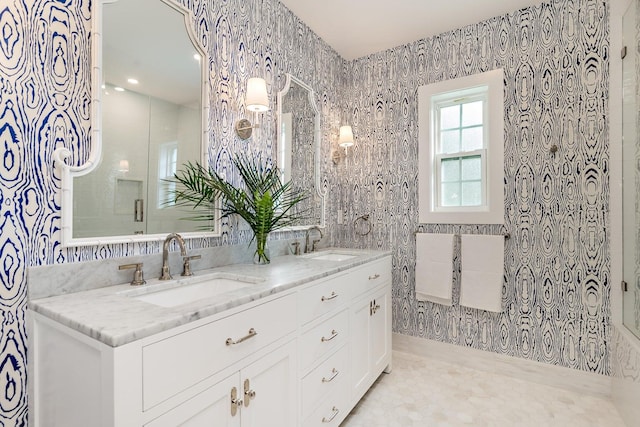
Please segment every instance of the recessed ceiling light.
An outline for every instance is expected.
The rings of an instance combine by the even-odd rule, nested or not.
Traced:
[[[124,92],[125,90],[124,88],[120,87],[114,87],[114,90],[120,92]]]
[[[135,85],[139,83],[137,79],[133,78],[129,78],[127,81],[129,82],[127,83],[133,84]]]

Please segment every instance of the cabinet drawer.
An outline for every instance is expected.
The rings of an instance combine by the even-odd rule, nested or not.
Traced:
[[[296,326],[296,297],[294,293],[271,301],[188,331],[145,346],[142,351],[143,365],[143,406],[145,411],[249,355],[295,330]]]
[[[344,387],[345,379],[348,374],[348,346],[344,346],[302,379],[302,410],[303,418],[306,418],[311,412],[324,398],[330,394],[335,394],[339,387]]]
[[[349,300],[349,295],[345,294],[349,288],[349,274],[324,281],[301,291],[299,295],[301,323],[303,325],[315,319],[336,309]]]
[[[337,427],[344,420],[351,408],[348,393],[348,388],[339,383],[339,386],[336,388],[335,393],[331,393],[307,418],[304,418],[303,427]]]
[[[353,296],[356,297],[378,286],[391,281],[391,257],[386,257],[384,258],[362,266],[352,273],[352,277],[349,282]]]
[[[303,333],[300,341],[301,359],[301,367],[305,372],[316,361],[333,351],[345,343],[348,337],[348,311],[345,309],[332,317]]]

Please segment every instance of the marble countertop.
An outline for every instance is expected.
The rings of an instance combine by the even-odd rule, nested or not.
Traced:
[[[318,254],[331,251],[344,251],[356,256],[342,261],[320,260],[305,256],[285,256],[273,258],[270,265],[238,264],[198,271],[190,278],[175,278],[170,281],[148,280],[146,285],[135,287],[125,284],[45,298],[31,300],[28,304],[29,309],[110,346],[115,347],[209,316],[217,314],[233,308],[295,287],[390,255],[389,251],[373,251],[367,250],[334,248],[314,253]],[[172,307],[164,307],[133,298],[141,293],[148,294],[151,287],[167,288],[202,281],[209,277],[224,277],[229,275],[248,282],[246,286],[208,298]]]

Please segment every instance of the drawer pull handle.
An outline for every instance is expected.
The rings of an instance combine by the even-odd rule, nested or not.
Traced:
[[[332,409],[332,413],[330,417],[328,418],[323,417],[322,419],[322,423],[329,423],[337,416],[339,412],[338,408],[336,408],[335,405]]]
[[[253,328],[250,328],[247,335],[235,341],[231,338],[227,338],[225,342],[226,346],[235,345],[241,343],[257,335],[257,331]]]
[[[322,302],[328,301],[337,298],[339,295],[334,291],[332,291],[329,297],[322,296],[321,299]]]
[[[376,273],[377,274],[372,275],[368,277],[370,281],[371,280],[375,280],[379,278],[380,276],[380,275]]]
[[[335,379],[339,372],[337,369],[333,368],[331,372],[332,372],[332,374],[328,379],[324,377],[322,379],[322,383],[328,383]]]
[[[329,338],[325,338],[324,335],[321,339],[321,342],[327,342],[332,340],[338,336],[338,333],[335,329],[331,331],[331,335]]]

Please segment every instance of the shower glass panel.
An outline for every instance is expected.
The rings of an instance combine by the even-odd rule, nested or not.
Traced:
[[[627,284],[627,291],[623,293],[623,324],[640,339],[640,145],[638,128],[640,123],[638,119],[638,72],[640,68],[639,59],[637,51],[639,22],[637,18],[637,2],[633,1],[623,18],[623,43],[627,48],[627,52],[623,62],[623,233],[623,279]]]

